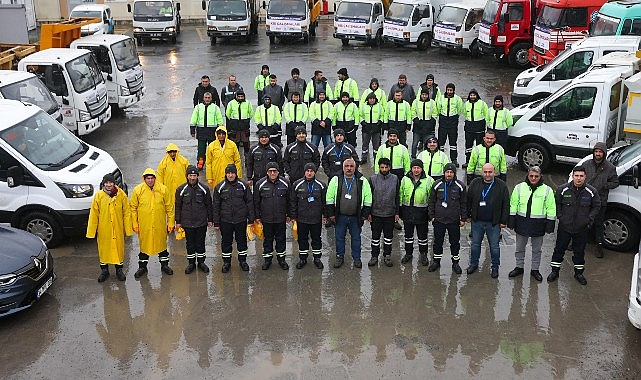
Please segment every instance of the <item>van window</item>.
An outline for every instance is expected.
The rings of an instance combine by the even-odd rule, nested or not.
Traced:
[[[19,162],[11,155],[7,152],[0,146],[0,182],[6,182],[7,178],[7,172],[10,167],[15,166],[21,166]]]
[[[596,87],[577,87],[572,89],[553,101],[547,106],[548,110],[546,117],[548,122],[570,121],[583,119],[589,117],[592,113],[597,91]]]
[[[621,33],[623,35],[634,35],[638,36],[641,35],[641,19],[626,19],[624,22]]]
[[[588,18],[588,12],[587,8],[567,8],[564,12],[563,20],[562,22],[562,26],[577,27],[583,27],[587,26]]]
[[[622,186],[634,186],[635,184],[635,179],[633,173],[633,168],[635,167],[630,167],[626,172],[619,176],[619,185]],[[641,163],[640,163],[636,165],[637,167],[637,173],[641,173]]]
[[[621,83],[620,81],[611,87],[611,92],[609,106],[610,111],[612,111],[618,108],[619,106],[620,97],[621,93]],[[626,87],[624,89],[623,100],[624,102],[627,98],[628,94],[628,88]]]
[[[570,56],[554,68],[555,80],[567,80],[572,79],[587,71],[587,70],[592,63],[594,55],[594,51],[579,51]]]
[[[80,46],[79,44],[78,48],[90,50],[94,55],[96,59],[97,63],[103,73],[104,72],[110,74],[112,73],[112,67],[108,49],[103,46]]]

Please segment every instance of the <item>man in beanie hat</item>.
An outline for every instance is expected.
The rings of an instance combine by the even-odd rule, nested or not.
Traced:
[[[457,146],[458,130],[459,117],[463,112],[463,100],[455,92],[455,85],[448,82],[445,93],[438,98],[437,102],[439,113],[438,142],[441,150],[445,150],[445,144],[449,139],[449,155],[453,164],[458,167],[457,157],[458,158]]]
[[[321,139],[325,148],[332,142],[330,137],[333,124],[334,125],[336,117],[334,107],[331,102],[326,101],[326,93],[320,90],[317,100],[309,105],[309,119],[311,123],[312,144],[319,147]]]
[[[260,74],[255,78],[254,84],[254,88],[257,92],[257,105],[260,106],[263,99],[264,92],[264,88],[269,85],[270,69],[268,65],[262,65]]]
[[[344,135],[347,141],[351,146],[356,147],[356,134],[360,121],[360,112],[358,106],[350,100],[349,94],[346,91],[341,94],[340,102],[336,103],[335,107],[335,128],[344,130]]]
[[[279,147],[282,147],[281,137],[282,135],[282,130],[281,126],[282,118],[279,108],[272,106],[271,98],[268,94],[262,98],[263,103],[256,110],[254,116],[254,120],[259,131],[265,128],[269,133],[271,142]]]
[[[167,187],[170,194],[174,194],[179,185],[185,182],[184,181],[186,168],[190,165],[188,160],[178,152],[180,151],[177,145],[173,143],[169,143],[166,149],[167,154],[160,162],[157,169],[157,182],[163,184]],[[174,200],[172,196],[172,202]]]
[[[346,68],[340,68],[337,72],[338,79],[334,88],[334,94],[333,99],[338,100],[343,92],[347,92],[349,95],[351,101],[356,103],[358,107],[359,96],[359,92],[357,82],[353,79],[349,77],[348,73]]]
[[[196,262],[199,269],[205,273],[209,273],[209,269],[205,262],[205,240],[208,227],[213,226],[213,218],[212,197],[209,187],[200,183],[198,179],[199,173],[195,166],[191,165],[186,168],[186,177],[187,181],[178,187],[174,193],[175,203],[175,213],[176,229],[183,227],[185,234],[185,238],[188,264],[185,270],[186,275],[192,273],[196,267]]]
[[[303,100],[308,106],[318,98],[318,94],[323,90],[326,94],[326,98],[331,101],[333,98],[333,92],[330,85],[321,70],[316,70],[313,76],[308,84],[304,93],[304,98]]]
[[[425,148],[417,157],[423,162],[426,175],[431,177],[435,180],[441,179],[443,176],[445,165],[450,162],[449,159],[445,153],[438,148],[438,141],[436,137],[432,135],[427,138]]]
[[[412,116],[411,104],[403,99],[403,94],[401,90],[397,90],[394,94],[391,95],[391,100],[388,101],[387,108],[388,129],[396,129],[398,135],[399,143],[407,147],[406,137],[407,133],[411,128]]]
[[[486,118],[488,114],[488,106],[480,97],[476,89],[472,88],[469,92],[467,100],[464,107],[465,121],[464,120],[465,142],[465,152],[466,160],[463,166],[464,170],[468,165],[473,146],[483,143],[483,138],[486,127]]]
[[[385,92],[380,88],[379,82],[377,78],[372,78],[369,87],[363,91],[362,95],[360,99],[360,105],[366,103],[367,99],[370,94],[374,94],[374,95],[379,102],[383,104],[387,104],[387,96]]]
[[[424,90],[428,90],[428,98],[436,101],[438,99],[441,97],[441,92],[438,85],[434,81],[434,75],[430,73],[426,75],[426,81],[420,85],[419,95]]]
[[[325,221],[324,215],[326,191],[326,184],[317,179],[315,176],[317,169],[315,163],[307,163],[304,167],[304,177],[294,182],[291,188],[289,199],[289,213],[291,220],[297,222],[298,234],[299,261],[296,265],[296,269],[301,269],[306,265],[309,252],[309,241],[308,237],[311,238],[311,249],[314,265],[319,269],[323,269],[323,264],[321,261],[321,251],[322,247],[321,234],[322,225]]]
[[[138,185],[133,189],[132,196],[130,200],[131,220],[133,227],[133,231],[139,235],[140,246],[139,261],[139,267],[133,277],[139,278],[148,273],[147,267],[149,256],[158,255],[162,272],[168,275],[173,275],[173,271],[169,266],[169,254],[167,250],[167,234],[174,231],[175,216],[172,198],[175,194],[170,194],[165,185],[156,182],[156,173],[152,168],[146,168],[142,175],[143,182]]]
[[[266,129],[261,129],[258,134],[259,144],[252,149],[246,162],[248,184],[251,188],[256,180],[257,181],[267,175],[267,164],[270,162],[276,162],[279,168],[282,173],[282,153],[280,147],[270,142],[269,133]]]
[[[391,173],[396,175],[400,180],[406,173],[410,171],[410,164],[411,162],[408,149],[403,145],[400,144],[398,138],[398,133],[396,129],[390,129],[388,132],[388,141],[382,146],[378,150],[374,164],[374,170],[377,170],[379,165],[379,160],[384,157],[390,160]]]
[[[502,95],[495,95],[494,102],[492,109],[488,113],[486,119],[486,124],[488,129],[492,129],[496,131],[497,140],[497,144],[501,145],[504,149],[506,147],[508,135],[508,128],[513,127],[513,119],[509,110],[504,108],[504,101]]]
[[[292,97],[294,93],[299,93],[299,100],[302,101],[301,95],[305,93],[306,89],[306,81],[300,77],[300,70],[297,68],[293,68],[291,71],[291,78],[286,81],[284,88],[284,94],[288,101],[292,101]]]
[[[345,134],[344,130],[339,128],[334,131],[334,143],[330,144],[323,152],[321,160],[323,169],[328,179],[338,175],[342,175],[342,166],[345,159],[352,158],[358,163],[358,156],[354,147],[350,144],[344,141],[345,139]]]
[[[372,200],[371,213],[368,218],[371,225],[371,258],[367,266],[373,266],[378,263],[378,259],[381,249],[380,238],[382,232],[383,234],[383,255],[385,265],[389,267],[393,266],[391,258],[394,228],[395,224],[399,222],[399,184],[400,178],[390,172],[391,164],[390,160],[384,156],[377,160],[379,167],[379,172],[370,176],[369,181],[372,194]]]
[[[225,176],[225,169],[227,165],[232,164],[236,166],[239,176],[242,177],[242,165],[239,152],[235,143],[227,138],[227,132],[226,127],[222,126],[216,129],[217,140],[213,142],[207,147],[206,175],[208,185],[212,188],[219,182],[223,180]]]
[[[305,127],[300,126],[296,128],[296,141],[290,144],[285,148],[283,160],[284,169],[288,176],[290,181],[296,181],[304,176],[304,166],[308,163],[314,163],[317,167],[320,163],[320,154],[316,145],[309,143],[306,139],[307,133]]]
[[[249,135],[250,133],[250,124],[251,120],[254,116],[254,110],[250,103],[245,99],[245,93],[241,90],[236,93],[235,98],[226,106],[225,111],[227,121],[228,135],[229,139],[235,143],[238,147],[242,146],[244,155],[246,159],[250,151]]]
[[[369,146],[371,141],[373,152],[373,157],[375,158],[381,143],[381,136],[384,126],[387,122],[386,108],[385,103],[379,102],[374,92],[367,95],[365,103],[361,104],[360,109],[360,115],[362,130],[362,147],[361,164],[366,163],[369,157]]]
[[[426,89],[422,89],[418,98],[413,101],[412,108],[413,134],[413,138],[411,150],[411,157],[416,158],[419,149],[426,149],[427,138],[435,135],[436,118],[438,115],[438,108],[436,102],[429,98],[429,91]]]
[[[197,165],[199,170],[204,168],[206,156],[206,148],[211,142],[215,140],[215,129],[224,125],[223,117],[220,109],[217,105],[212,103],[212,95],[209,93],[205,93],[203,103],[199,103],[194,109],[190,121],[190,130],[191,136],[197,138],[198,142]]]
[[[127,197],[123,190],[116,186],[114,174],[106,174],[102,179],[100,191],[96,192],[90,208],[88,224],[86,234],[86,238],[95,238],[98,234],[97,241],[101,272],[98,278],[98,282],[104,282],[109,276],[108,264],[115,265],[117,279],[123,282],[126,278],[123,271],[124,253],[124,237],[133,235],[130,219],[130,210]]]
[[[288,270],[289,267],[285,259],[286,251],[286,224],[291,220],[288,212],[289,202],[290,182],[286,179],[279,176],[279,168],[278,164],[274,162],[267,163],[267,176],[261,179],[254,184],[253,195],[255,220],[263,225],[264,232],[263,253],[264,262],[262,266],[263,271],[270,268],[273,256],[274,242],[275,240],[277,258],[279,266],[284,270]]]
[[[399,192],[400,204],[400,216],[403,220],[405,237],[405,254],[401,260],[401,263],[407,263],[412,261],[414,244],[414,230],[416,230],[418,241],[419,252],[421,260],[427,260],[428,246],[428,205],[431,191],[434,180],[430,177],[426,175],[423,169],[424,163],[419,159],[414,159],[411,163],[411,170],[402,178]]]
[[[284,107],[283,114],[286,124],[286,130],[287,146],[296,140],[296,133],[295,131],[297,127],[301,126],[305,127],[307,121],[309,117],[307,105],[301,102],[300,92],[294,92],[291,96],[290,100]]]
[[[200,103],[204,103],[204,93],[210,93],[212,97],[212,102],[218,106],[220,106],[220,100],[217,89],[211,85],[209,76],[203,75],[201,78],[201,83],[199,83],[195,90],[193,97],[193,106],[196,107]]]
[[[222,273],[226,273],[230,270],[232,254],[232,245],[235,237],[239,264],[242,271],[249,271],[249,266],[246,261],[247,255],[247,225],[254,223],[254,210],[253,197],[250,186],[243,180],[238,177],[235,165],[228,165],[225,170],[225,179],[216,185],[213,192],[213,218],[214,228],[221,231],[221,249],[223,261]]]
[[[467,218],[467,193],[465,184],[456,178],[456,168],[454,164],[449,163],[445,165],[444,177],[436,181],[433,185],[431,190],[428,211],[434,230],[433,253],[433,260],[428,269],[430,273],[440,268],[440,264],[443,254],[443,244],[446,232],[448,233],[452,260],[452,271],[457,274],[461,274],[462,270],[459,264],[460,236],[460,228],[463,227]],[[427,254],[425,257],[421,256],[421,264],[428,265]]]

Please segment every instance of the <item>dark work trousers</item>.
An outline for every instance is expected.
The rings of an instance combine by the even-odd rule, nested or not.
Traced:
[[[273,246],[275,240],[276,246],[276,252],[278,257],[285,258],[286,242],[286,225],[285,221],[280,223],[263,223],[264,236],[263,249],[263,258],[268,259],[272,259]]]
[[[435,220],[433,223],[434,234],[433,251],[433,260],[440,260],[443,255],[443,245],[446,231],[448,233],[450,245],[450,250],[453,263],[458,262],[460,259],[459,255],[460,247],[460,230],[459,223],[455,222],[446,224]]]
[[[357,137],[356,130],[351,131],[353,132],[348,132],[345,134],[345,138],[350,145],[352,145],[355,149],[357,146]]]
[[[449,141],[449,154],[451,162],[457,161],[458,154],[457,151],[458,125],[459,115],[449,116],[439,115],[438,138],[438,144],[441,150],[444,151],[446,141]]]
[[[605,215],[607,208],[607,201],[601,200],[601,206],[599,212],[596,216],[594,222],[593,231],[594,235],[594,242],[597,244],[604,244],[604,227],[603,223]]]
[[[391,255],[394,230],[395,216],[383,217],[372,216],[371,228],[372,232],[371,249],[371,253],[372,257],[378,257],[380,253],[380,243],[381,231],[383,234],[384,239],[383,250],[383,255],[387,256]]]
[[[206,157],[206,150],[209,144],[215,140],[198,139],[197,152],[197,162],[200,162],[202,158],[203,165],[203,169],[205,167]]]
[[[405,247],[405,253],[410,256],[414,255],[413,254],[414,240],[414,230],[416,230],[417,238],[418,236],[419,253],[428,253],[428,225],[426,220],[426,224],[412,224],[404,221]]]
[[[505,149],[507,145],[508,136],[508,132],[507,129],[494,129],[496,136],[496,143]]]
[[[465,131],[465,149],[466,163],[468,163],[474,146],[483,143],[483,139],[485,132],[483,131],[475,132],[471,132]]]
[[[572,242],[573,255],[572,259],[575,273],[583,273],[585,261],[584,258],[584,252],[588,236],[588,231],[584,230],[580,232],[574,233],[567,232],[560,228],[557,228],[557,238],[551,261],[551,265],[553,269],[560,270],[561,264],[562,264],[565,252],[571,240]]]
[[[309,224],[297,222],[299,254],[302,257],[306,257],[309,253],[309,241],[308,237],[311,238],[311,247],[314,258],[320,258],[321,256],[322,243],[321,238],[322,223]]]
[[[239,262],[246,261],[247,251],[247,222],[235,223],[227,223],[221,221],[220,225],[221,237],[221,250],[223,259],[231,259],[233,249],[232,245],[235,236],[238,258]]]
[[[162,267],[163,266],[167,266],[169,262],[169,254],[167,250],[165,250],[159,253],[158,252],[159,261]],[[146,268],[149,260],[149,255],[141,252],[139,254],[139,258],[138,262],[140,268]]]
[[[183,227],[185,234],[187,256],[188,262],[192,264],[196,262],[196,258],[200,262],[204,262],[205,258],[205,241],[207,229],[207,225],[205,225],[200,227],[192,228]]]

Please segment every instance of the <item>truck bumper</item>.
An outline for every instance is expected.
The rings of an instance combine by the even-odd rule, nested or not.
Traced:
[[[356,41],[370,42],[374,39],[373,38],[371,34],[362,35],[344,34],[334,33],[332,37],[343,40],[344,39]]]
[[[435,47],[443,48],[448,50],[459,51],[459,52],[464,50],[462,44],[457,44],[445,42],[444,41],[432,40],[432,46]]]
[[[118,99],[118,106],[120,109],[124,109],[131,106],[135,104],[142,99],[144,95],[145,87],[142,87],[137,93],[126,96],[121,95]]]
[[[306,32],[275,32],[267,31],[266,34],[268,37],[273,36],[280,38],[299,39],[303,38],[309,34]]]
[[[403,46],[411,44],[410,39],[408,38],[402,38],[387,36],[383,36],[383,41],[392,43]]]
[[[531,95],[523,94],[518,94],[512,93],[511,96],[511,103],[513,107],[516,107],[526,103],[530,102],[532,98]]]
[[[499,56],[504,54],[504,50],[502,46],[496,46],[492,45],[479,41],[478,42],[479,50],[482,54],[489,55],[497,55]]]
[[[55,211],[59,216],[62,223],[62,227],[64,231],[64,236],[76,236],[84,234],[83,231],[87,232],[86,231],[87,223],[88,223],[89,209],[84,210],[75,210]]]
[[[172,38],[177,36],[177,33],[175,31],[171,32],[167,31],[135,31],[133,32],[134,38],[152,38],[165,39]]]
[[[111,119],[111,107],[107,106],[104,112],[96,117],[84,122],[77,122],[78,129],[77,131],[80,136],[88,134],[94,131]]]
[[[534,51],[534,49],[530,49],[528,53],[530,62],[535,66],[546,64],[553,60],[554,56],[551,55],[549,51],[546,51],[546,54],[540,54]]]
[[[246,31],[224,31],[212,30],[208,30],[207,33],[208,37],[224,38],[243,37],[249,35],[249,31],[245,30]]]

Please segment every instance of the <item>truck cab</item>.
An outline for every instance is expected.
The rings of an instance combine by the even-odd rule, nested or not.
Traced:
[[[180,3],[171,0],[157,1],[133,0],[133,9],[131,4],[127,4],[128,12],[133,14],[133,33],[137,43],[142,46],[143,40],[159,39],[170,40],[176,44],[177,36],[180,32],[181,20],[180,11]]]
[[[595,18],[590,24],[589,35],[592,36],[617,35],[641,35],[641,2],[638,0],[624,0],[620,1],[613,1],[605,3],[601,8]]]
[[[251,42],[251,36],[258,34],[259,9],[256,0],[212,0],[208,1],[202,1],[202,9],[206,11],[207,34],[210,38],[211,45],[215,45],[217,38],[242,38],[247,42]]]
[[[397,46],[414,45],[420,50],[424,50],[430,47],[433,39],[434,25],[436,21],[436,15],[447,0],[440,0],[436,1],[426,0],[396,0],[391,3],[385,17],[383,31],[383,40],[387,42],[393,43]]]
[[[92,132],[108,121],[111,117],[111,109],[108,104],[106,85],[99,66],[91,52],[84,50],[64,48],[51,48],[31,54],[20,60],[18,64],[18,70],[35,74],[40,78],[50,91],[60,106],[63,119],[62,124],[70,130],[81,136]]]
[[[468,52],[473,56],[480,55],[478,39],[481,21],[486,1],[480,0],[469,0],[464,2],[448,4],[442,7],[435,26],[434,27],[434,38],[432,42],[432,46],[454,51],[464,51]]]
[[[268,5],[263,1],[263,8],[267,8],[266,23],[266,34],[270,40],[270,44],[274,44],[277,37],[280,39],[303,39],[304,43],[309,43],[309,38],[315,36],[321,7],[320,0],[270,0]]]
[[[59,122],[62,122],[62,117],[59,105],[49,90],[37,76],[31,73],[9,70],[0,70],[0,99],[10,99],[28,103],[35,104],[50,115]]]
[[[122,109],[129,107],[138,102],[144,95],[143,71],[139,60],[135,42],[131,37],[124,35],[99,35],[83,37],[71,43],[71,49],[86,49],[93,53],[105,79],[107,89],[108,103]]]
[[[513,67],[525,68],[530,66],[528,51],[532,44],[532,36],[535,19],[539,9],[536,0],[488,0],[485,6],[479,32],[479,48],[481,53],[494,55],[498,60],[506,61]]]
[[[101,21],[97,23],[94,23],[82,26],[80,35],[85,36],[97,34],[113,34],[115,25],[110,6],[106,4],[83,4],[75,7],[73,9],[70,13],[69,19],[71,20],[75,18],[91,18],[100,19]]]
[[[377,46],[382,42],[383,30],[384,16],[389,4],[388,0],[383,1],[379,0],[343,0],[338,5],[334,17],[334,38],[340,39],[345,47],[351,41],[360,41]]]
[[[511,100],[512,106],[518,106],[533,101],[545,98],[556,91],[587,70],[595,61],[608,54],[615,52],[632,52],[637,50],[641,41],[641,36],[602,36],[587,38],[573,44],[549,63],[525,70],[519,74],[515,80]]]

